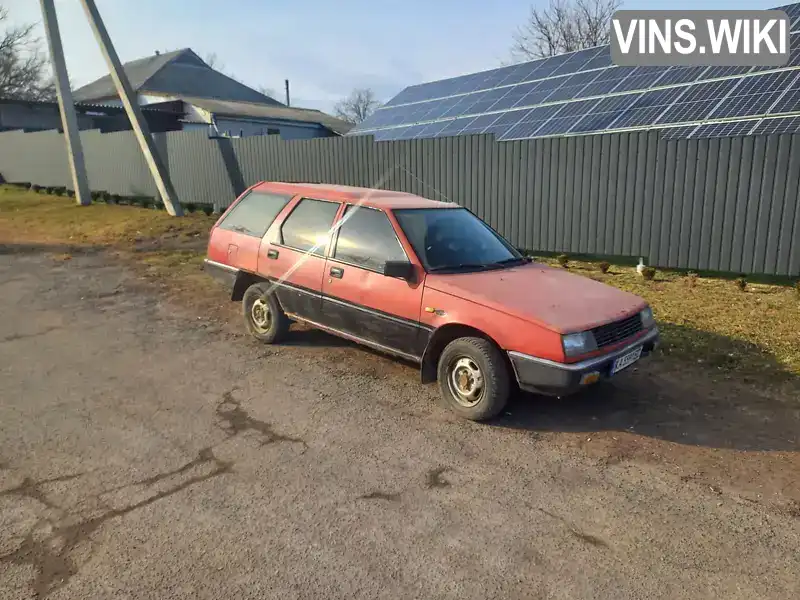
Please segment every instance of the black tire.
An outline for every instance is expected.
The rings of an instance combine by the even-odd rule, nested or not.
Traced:
[[[498,348],[486,339],[474,337],[457,338],[447,345],[439,358],[437,373],[442,397],[447,406],[461,417],[476,421],[487,420],[499,414],[507,404],[510,394],[510,374],[503,356]],[[467,399],[464,394],[458,391],[467,388],[474,395]],[[475,392],[475,382],[482,379],[481,392]]]
[[[253,337],[262,342],[270,344],[278,342],[285,337],[289,327],[289,320],[283,311],[274,293],[270,293],[268,283],[260,282],[252,285],[245,291],[242,302],[243,315],[246,329]],[[264,310],[263,316],[258,315]]]

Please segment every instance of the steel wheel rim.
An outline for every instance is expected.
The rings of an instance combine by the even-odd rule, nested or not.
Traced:
[[[251,308],[251,318],[255,328],[261,333],[265,333],[269,330],[271,323],[271,312],[268,304],[263,298],[257,298],[254,302]]]
[[[469,408],[476,406],[483,398],[485,394],[485,380],[482,372],[476,361],[469,357],[463,356],[453,360],[448,371],[448,385],[453,396],[460,405]]]

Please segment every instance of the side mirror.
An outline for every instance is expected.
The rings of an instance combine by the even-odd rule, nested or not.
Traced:
[[[403,279],[410,281],[414,276],[414,267],[412,263],[407,261],[387,261],[384,266],[383,272],[384,276]]]

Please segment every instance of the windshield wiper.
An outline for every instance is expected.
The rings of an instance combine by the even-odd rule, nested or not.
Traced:
[[[448,270],[477,269],[483,270],[494,267],[496,263],[458,263],[460,264],[437,266],[429,269],[430,272],[434,272]]]
[[[494,265],[507,265],[513,263],[518,263],[522,264],[527,262],[524,257],[510,257],[510,258],[495,262]]]

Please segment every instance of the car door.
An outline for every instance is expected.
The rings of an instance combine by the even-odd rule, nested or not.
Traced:
[[[318,199],[300,198],[279,226],[271,230],[260,251],[259,264],[260,273],[274,283],[278,299],[285,312],[291,316],[316,322],[321,318],[321,289],[325,266],[325,257],[332,227],[342,203]]]
[[[347,205],[335,234],[326,264],[322,290],[323,323],[360,340],[412,359],[417,359],[422,355],[427,338],[427,328],[420,325],[420,313],[424,278],[420,267],[414,281],[385,276],[382,269],[387,261],[410,261],[390,220],[383,211],[368,207]]]
[[[225,214],[216,225],[211,237],[211,243],[209,249],[209,257],[232,267],[254,273],[258,271],[259,250],[263,237],[278,215],[291,199],[290,195],[272,193],[256,189],[245,193]]]

